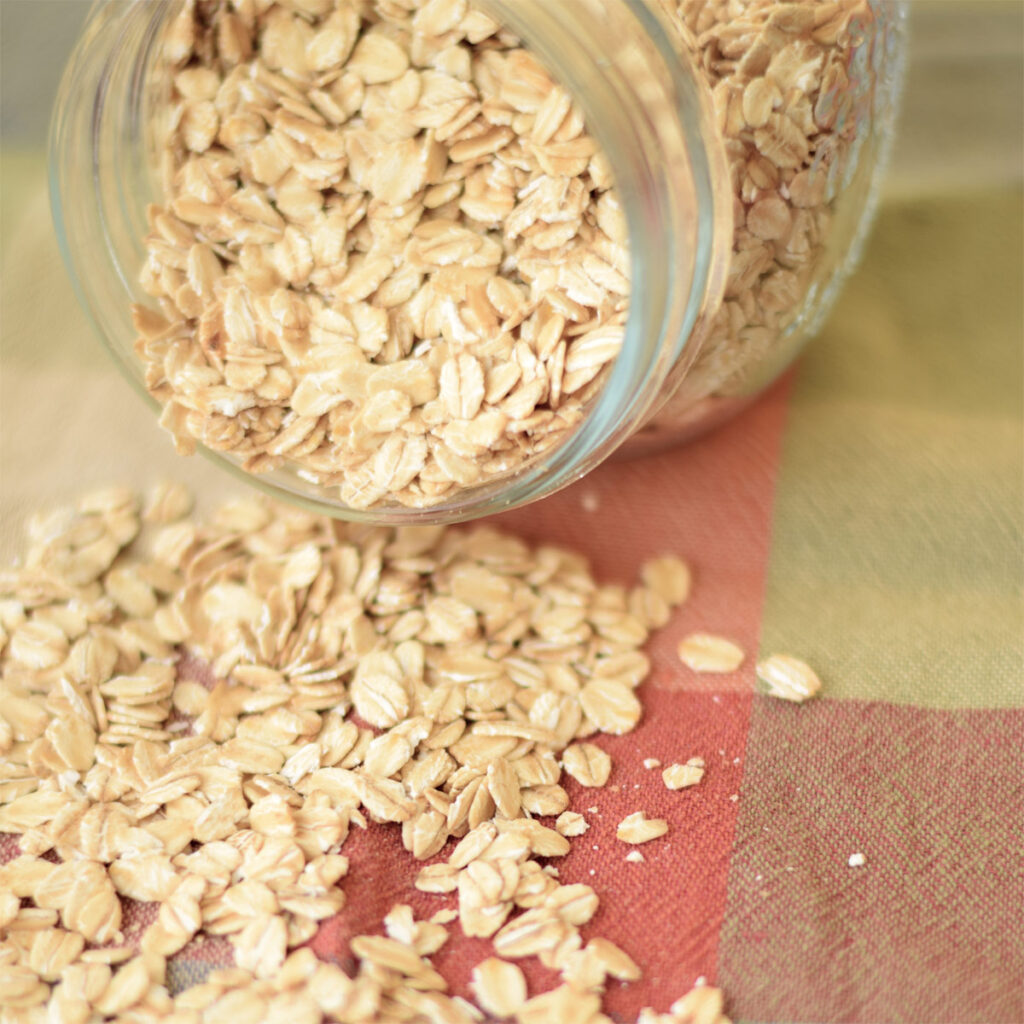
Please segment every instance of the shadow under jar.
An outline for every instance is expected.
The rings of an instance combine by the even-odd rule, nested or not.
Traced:
[[[578,233],[543,251],[540,241],[501,262],[502,293],[519,294],[527,314],[506,311],[484,284],[467,294],[483,310],[475,320],[454,310],[395,329],[395,280],[353,290],[356,271],[367,272],[367,213],[337,181],[305,182],[306,194],[319,191],[322,211],[342,210],[342,237],[356,239],[343,265],[296,282],[277,272],[265,285],[266,324],[236,352],[223,309],[238,300],[216,282],[247,259],[246,241],[201,216],[163,218],[165,238],[153,229],[170,187],[190,153],[169,156],[165,140],[181,130],[182,98],[173,82],[182,68],[203,62],[177,41],[187,19],[209,18],[228,6],[204,0],[97,0],[65,73],[51,129],[51,196],[62,251],[80,301],[118,365],[172,428],[181,449],[194,447],[273,496],[337,517],[381,522],[452,522],[511,508],[544,497],[588,473],[616,450],[629,454],[680,443],[733,415],[782,372],[818,327],[859,255],[891,138],[904,61],[904,6],[886,0],[465,0],[363,4],[361,10],[388,17],[359,23],[363,34],[407,40],[389,16],[434,28],[437,43],[413,45],[408,71],[447,75],[460,87],[501,64],[491,53],[480,71],[461,50],[512,51],[518,38],[530,56],[519,59],[536,97],[509,113],[500,101],[469,108],[432,176],[414,197],[376,206],[369,216],[410,219],[425,239],[432,215],[476,209],[467,202],[464,170],[453,165],[453,138],[478,166],[485,158],[517,185],[533,159],[541,168],[511,199],[523,208],[542,179],[560,180],[561,154],[580,151],[538,125],[548,93],[566,96],[556,129],[575,116],[595,151],[565,189],[583,190]],[[292,378],[279,392],[228,383],[289,363],[297,350],[320,371],[336,350],[322,346],[326,326],[356,335],[338,349],[360,382],[383,369],[400,408],[331,470],[332,453],[349,443],[360,420],[348,410],[352,394],[311,401]],[[495,401],[471,402],[473,416],[491,412],[498,437],[476,457],[463,427],[441,422],[445,363],[470,354],[469,366]],[[287,115],[300,121],[315,86],[330,115],[330,88],[372,59],[373,47],[351,42],[336,69],[323,57],[310,80],[281,85]],[[492,384],[496,338],[522,369],[560,383],[575,371],[569,397],[546,383],[536,407],[512,420],[513,397]],[[189,359],[218,403],[212,414],[177,400],[165,367]],[[310,53],[337,0],[290,0],[275,17],[301,20],[299,39]],[[388,352],[435,373],[434,386],[405,386],[385,358]],[[296,204],[266,190],[267,222],[286,234]],[[601,289],[603,276],[617,299],[600,320],[584,299],[588,287]],[[273,4],[240,2],[232,10],[259,25]],[[472,140],[499,131],[502,149],[473,156]],[[502,237],[503,227],[467,217],[486,245]],[[407,143],[413,156],[435,145],[434,128],[424,129]],[[218,321],[200,301],[205,260]],[[153,297],[170,280],[187,294],[179,303]],[[256,117],[255,138],[280,128],[272,113]],[[349,137],[341,161],[355,175],[360,153]],[[383,324],[384,348],[366,348],[366,338]],[[223,125],[201,143],[216,155]],[[619,232],[623,266],[607,255]],[[312,302],[308,319],[294,315],[295,301]],[[350,128],[366,111],[338,111]],[[301,445],[273,442],[305,429]],[[608,360],[586,379],[596,350]],[[153,271],[154,249],[164,258],[162,279]],[[585,238],[600,258],[579,257]],[[247,189],[245,162],[232,187]],[[450,27],[472,16],[470,35]],[[438,209],[423,209],[424,195],[437,195]],[[314,111],[328,131],[342,126]],[[355,83],[366,95],[382,83]]]

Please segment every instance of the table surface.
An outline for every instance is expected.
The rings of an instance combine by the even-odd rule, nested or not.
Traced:
[[[1024,1019],[1024,447],[1024,252],[1019,119],[1020,57],[1011,43],[978,73],[973,108],[994,122],[944,120],[929,142],[957,154],[944,177],[934,159],[901,155],[861,268],[798,367],[743,416],[705,439],[656,458],[607,465],[555,499],[505,517],[508,526],[534,538],[582,545],[601,576],[630,583],[640,560],[664,550],[678,551],[695,567],[695,594],[653,643],[654,674],[644,687],[647,716],[635,734],[610,741],[620,795],[635,785],[659,800],[641,759],[706,756],[706,783],[665,808],[674,832],[642,865],[626,865],[611,850],[618,794],[584,797],[599,808],[592,832],[563,865],[563,880],[589,880],[608,909],[602,930],[648,964],[650,998],[662,1009],[701,974],[724,985],[733,1016],[744,1021],[1018,1022]],[[164,476],[189,481],[206,507],[241,487],[202,459],[182,460],[107,358],[76,306],[52,236],[37,122],[15,115],[5,55],[0,239],[3,259],[0,358],[0,554],[6,564],[18,553],[25,514],[107,481],[145,486]],[[798,708],[754,694],[754,654],[795,652],[815,666],[825,682],[821,699]],[[739,673],[710,682],[683,669],[671,654],[676,640],[697,628],[732,635],[751,655]],[[80,14],[78,2],[1,0],[4,54],[60,9]],[[946,37],[936,28],[917,52],[907,109],[921,113],[924,71]],[[996,22],[1020,30],[1020,4],[986,4]],[[383,895],[400,896],[412,876],[398,872]],[[864,867],[848,867],[854,852],[865,854]],[[924,132],[916,114],[908,136]]]

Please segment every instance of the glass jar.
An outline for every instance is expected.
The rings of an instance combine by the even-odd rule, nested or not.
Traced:
[[[362,509],[344,506],[337,493],[287,465],[256,476],[229,453],[201,450],[237,475],[276,496],[334,516],[382,522],[448,522],[472,518],[537,500],[579,479],[620,447],[626,454],[685,440],[736,413],[781,372],[820,323],[860,251],[875,201],[879,176],[890,142],[903,65],[903,6],[886,0],[862,0],[851,18],[848,4],[772,4],[659,0],[478,0],[477,6],[518,35],[576,100],[610,165],[628,228],[632,289],[624,342],[603,385],[569,438],[511,473],[458,491],[423,509],[391,504]],[[155,410],[137,357],[130,305],[148,301],[137,280],[146,257],[147,205],[161,202],[153,126],[166,93],[158,69],[161,42],[181,0],[97,0],[64,75],[51,130],[51,194],[58,239],[78,297],[117,364]],[[716,20],[715,13],[750,8],[750,17]]]

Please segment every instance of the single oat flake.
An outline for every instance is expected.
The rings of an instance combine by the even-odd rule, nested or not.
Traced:
[[[496,958],[490,958],[480,963],[473,969],[470,985],[481,1007],[487,1012],[499,1018],[506,1018],[515,1015],[527,1000],[527,986],[522,970],[515,964]]]
[[[814,697],[819,691],[822,684],[814,670],[804,662],[794,657],[786,655],[773,655],[757,665],[757,677],[766,688],[764,692],[769,696],[792,702],[801,703]]]
[[[699,673],[730,673],[739,668],[745,657],[743,650],[733,642],[725,638],[708,633],[698,632],[685,637],[677,646],[677,653],[681,661],[692,670]]]
[[[581,814],[571,811],[565,811],[560,814],[556,820],[555,827],[560,834],[567,837],[575,837],[584,834],[589,828],[589,824]]]
[[[672,605],[677,605],[686,601],[691,589],[691,571],[683,560],[673,555],[664,555],[645,562],[641,568],[641,577],[644,583]]]
[[[705,763],[702,757],[692,757],[684,764],[673,764],[663,770],[662,778],[666,787],[671,790],[677,790],[697,785],[702,779],[705,773]]]

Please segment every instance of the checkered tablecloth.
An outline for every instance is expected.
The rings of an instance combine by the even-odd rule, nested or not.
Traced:
[[[678,551],[695,569],[694,595],[652,643],[654,672],[642,689],[646,712],[637,732],[600,741],[615,761],[610,787],[594,792],[567,783],[574,809],[586,811],[592,827],[560,864],[562,881],[587,881],[600,893],[601,909],[586,931],[613,938],[645,968],[643,982],[609,989],[608,1012],[623,1020],[645,1004],[663,1009],[701,975],[725,988],[729,1013],[738,1021],[1005,1024],[1024,1021],[1024,603],[1021,198],[1011,192],[893,202],[883,208],[868,253],[825,330],[798,367],[744,415],[710,437],[656,458],[607,465],[569,491],[502,519],[530,539],[565,543],[586,551],[601,578],[630,583],[643,558]],[[167,474],[191,481],[207,504],[238,487],[200,459],[182,462],[106,358],[76,309],[53,244],[39,157],[6,155],[4,169],[0,541],[5,562],[17,551],[25,511],[101,482],[124,481],[142,487]],[[415,869],[393,830],[374,828],[350,839],[349,905],[313,941],[318,954],[345,959],[348,935],[374,928],[395,901],[432,914],[446,899],[413,891]],[[796,654],[815,666],[825,683],[821,698],[799,707],[755,695],[755,657],[778,651]],[[673,655],[677,639],[698,628],[730,636],[750,653],[740,672],[722,677],[693,675]],[[614,835],[618,820],[640,807],[671,822],[670,836],[642,848],[644,863],[627,863]],[[670,794],[642,759],[682,760],[704,756],[708,774],[695,789]],[[487,948],[483,941],[451,940],[434,961],[459,992]],[[171,978],[181,985],[225,960],[226,946],[210,942],[174,965]]]

